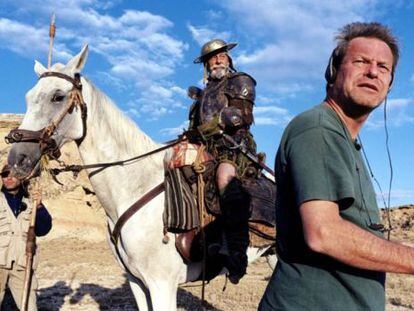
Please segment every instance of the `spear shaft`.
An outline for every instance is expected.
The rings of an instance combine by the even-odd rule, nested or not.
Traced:
[[[35,227],[36,221],[37,207],[41,204],[40,199],[40,195],[38,195],[32,203],[32,208],[29,229],[28,229],[26,245],[26,265],[25,270],[24,285],[22,295],[21,311],[26,311],[28,307],[28,298],[29,298],[32,279],[33,273],[32,265],[36,250],[36,240]],[[41,191],[40,180],[39,176],[39,180],[35,180],[35,191],[39,192]]]
[[[51,19],[51,21],[49,29],[49,34],[50,40],[49,44],[48,63],[48,69],[50,70],[52,59],[52,55],[54,40],[56,30],[55,23],[55,13],[53,13]]]

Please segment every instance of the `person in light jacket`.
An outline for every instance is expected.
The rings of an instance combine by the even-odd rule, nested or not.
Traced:
[[[0,310],[6,287],[8,286],[19,309],[21,309],[21,304],[26,264],[26,248],[27,234],[30,223],[31,212],[33,207],[29,201],[27,189],[27,182],[23,182],[14,177],[8,165],[4,165],[1,171],[2,186],[0,194]],[[40,203],[37,207],[35,231],[36,236],[44,236],[51,230],[52,224],[52,218],[44,205]],[[36,299],[37,279],[33,274],[28,304],[28,311],[37,310]],[[37,266],[37,259],[35,255],[33,263],[33,271]],[[40,197],[35,201],[42,202]]]

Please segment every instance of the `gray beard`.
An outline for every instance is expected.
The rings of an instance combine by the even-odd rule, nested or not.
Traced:
[[[218,67],[213,69],[212,69],[210,73],[210,78],[219,80],[226,76],[229,71],[229,68],[227,67]]]

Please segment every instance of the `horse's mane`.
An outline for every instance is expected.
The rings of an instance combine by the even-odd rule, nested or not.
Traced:
[[[160,146],[147,135],[124,113],[117,107],[109,97],[98,88],[87,78],[83,77],[87,82],[91,89],[90,96],[91,103],[87,103],[88,109],[92,110],[90,114],[92,118],[90,120],[92,124],[99,124],[102,128],[107,130],[112,136],[116,135],[118,144],[128,154],[133,155],[137,155],[156,148]],[[105,135],[107,133],[100,133],[101,135]]]

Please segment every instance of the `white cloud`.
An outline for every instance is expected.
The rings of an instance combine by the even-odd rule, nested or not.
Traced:
[[[188,128],[189,122],[190,121],[184,121],[179,125],[175,127],[169,128],[165,128],[159,131],[159,133],[165,136],[176,136],[182,134],[184,130]]]
[[[247,40],[246,46],[241,46],[233,53],[237,56],[235,60],[235,67],[252,74],[264,90],[277,93],[278,91],[273,90],[274,86],[281,83],[297,92],[303,92],[303,90],[288,86],[298,84],[314,85],[316,81],[321,81],[330,52],[334,45],[333,36],[337,29],[347,23],[364,20],[362,16],[369,18],[374,14],[378,14],[377,0],[362,1],[358,0],[344,1],[340,0],[328,1],[311,1],[265,0],[259,1],[239,0],[235,6],[234,1],[224,0],[215,2],[222,6],[233,19],[239,33],[245,36]]]
[[[274,98],[268,97],[262,95],[258,95],[255,101],[257,105],[259,103],[261,104],[268,105],[274,103]],[[256,108],[255,109],[259,108],[256,105]]]
[[[100,1],[96,2],[97,9],[98,8],[102,8],[100,9],[106,10],[112,8],[116,6],[122,2],[122,0],[109,1],[107,0],[105,1]]]
[[[4,18],[0,18],[0,41],[3,49],[6,48],[22,56],[28,57],[28,52],[33,59],[33,57],[47,56],[49,48],[48,35],[48,28],[40,29],[36,27],[8,19]],[[59,44],[55,45],[54,54],[57,58],[68,60],[72,56],[71,53],[64,44]]]
[[[387,107],[388,119],[391,125],[398,127],[402,126],[406,124],[414,124],[414,98],[395,98],[393,99],[389,99],[387,103]]]
[[[253,111],[255,124],[259,126],[265,125],[282,126],[286,126],[288,122],[292,119],[292,116],[288,110],[288,109],[280,107],[276,104],[274,98],[261,95],[259,95],[256,100],[256,104]]]
[[[288,114],[288,110],[286,109],[274,106],[262,106],[260,107],[256,107],[255,109],[255,113],[258,114],[269,114],[271,113],[279,115],[286,115]]]
[[[0,19],[0,46],[9,49],[26,57],[30,58],[42,56],[46,59],[48,47],[48,24],[40,25],[40,20],[48,22],[51,11],[55,10],[57,14],[56,25],[57,31],[54,61],[67,61],[71,54],[76,54],[84,43],[89,43],[91,52],[99,54],[106,62],[114,81],[123,81],[124,89],[128,89],[131,97],[138,93],[141,99],[136,101],[130,101],[139,106],[131,107],[131,112],[138,111],[149,113],[151,118],[156,118],[182,106],[180,102],[183,96],[183,91],[179,87],[172,89],[171,83],[164,79],[172,75],[183,58],[184,51],[188,49],[187,44],[168,32],[175,25],[165,17],[145,11],[127,10],[116,16],[108,14],[106,10],[112,6],[117,5],[117,1],[109,3],[109,6],[102,6],[102,2],[97,0],[61,0],[57,11],[55,1],[49,0],[36,0],[30,1],[16,0],[13,4],[19,11],[18,17],[20,21],[14,20]],[[35,13],[39,20],[35,20],[32,26],[23,22],[25,14],[32,17]],[[99,75],[105,81],[110,81],[103,76]]]
[[[395,189],[391,191],[390,197],[391,201],[391,205],[394,206],[396,205],[407,204],[408,201],[412,204],[413,201],[414,203],[414,189]],[[384,207],[384,199],[387,203],[388,197],[388,193],[386,190],[383,194],[379,193],[375,193],[380,207]]]
[[[222,39],[226,41],[231,36],[230,32],[224,31],[223,32],[215,31],[212,29],[206,26],[194,26],[188,23],[187,27],[189,30],[194,40],[201,46],[208,41],[214,39],[214,38],[218,38]]]
[[[256,125],[264,125],[285,126],[292,118],[292,117],[287,109],[283,108],[273,105],[269,105],[267,106],[259,106],[255,107],[254,112],[254,119]],[[271,102],[270,101],[263,97],[263,101]]]
[[[147,33],[153,33],[164,29],[165,28],[173,26],[173,23],[167,19],[163,17],[158,15],[154,15],[148,12],[144,11],[137,11],[127,10],[119,19],[120,24],[135,26],[133,27],[140,26],[145,28],[143,29],[139,29],[136,33],[142,32]]]
[[[163,85],[153,82],[153,85],[148,85],[146,89],[141,91],[139,95],[139,99],[135,100],[135,107],[139,110],[140,114],[148,116],[148,119],[155,120],[166,115],[174,114],[177,109],[188,109],[188,106],[185,102],[189,102],[185,99],[183,104],[183,94],[184,90],[179,87],[175,85],[171,85],[167,84]]]
[[[170,88],[171,91],[187,99],[188,98],[187,94],[187,90],[186,90],[182,88],[177,86],[174,86]]]
[[[394,99],[389,99],[387,104],[387,108],[390,110],[399,109],[406,107],[414,103],[414,100],[410,98],[398,98]]]
[[[124,112],[132,118],[136,117],[140,117],[141,115],[139,111],[136,108],[132,107],[131,107],[124,111]]]
[[[414,104],[414,98],[395,98],[393,99],[388,99],[387,106],[387,120],[388,124],[394,126],[398,127],[402,126],[406,124],[414,124],[414,112],[413,108]],[[380,107],[374,111],[366,123],[367,128],[371,130],[381,129],[384,125],[384,107]]]
[[[211,22],[215,22],[215,23],[223,21],[225,18],[224,13],[222,11],[212,10],[208,10],[205,15],[206,15],[207,19]]]

